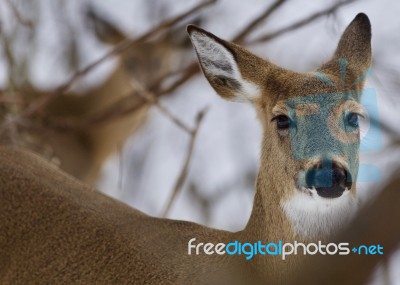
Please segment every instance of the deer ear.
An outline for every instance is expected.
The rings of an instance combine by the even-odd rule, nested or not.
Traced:
[[[88,7],[86,11],[86,15],[90,25],[93,30],[94,30],[95,34],[99,40],[107,44],[113,44],[113,45],[117,44],[126,38],[124,34],[114,25],[99,14],[92,7]]]
[[[227,42],[204,30],[190,24],[187,28],[189,36],[196,51],[200,65],[206,78],[219,95],[227,99],[251,100],[255,97],[259,97],[261,93],[258,87],[254,82],[245,79],[240,69],[238,61],[242,64],[245,60],[243,54],[247,52],[232,44]]]
[[[355,18],[349,25],[344,32],[340,40],[337,48],[335,53],[334,60],[343,59],[347,61],[349,67],[353,69],[357,73],[361,73],[365,72],[369,69],[371,62],[371,25],[368,16],[363,13],[359,13]]]

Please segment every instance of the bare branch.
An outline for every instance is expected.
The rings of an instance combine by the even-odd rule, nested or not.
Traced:
[[[156,94],[158,96],[162,96],[170,93],[176,90],[177,89],[185,83],[200,71],[199,65],[198,65],[197,61],[194,61],[183,70],[181,76],[167,87],[157,91]]]
[[[174,91],[190,79],[196,74],[200,71],[197,61],[195,61],[190,64],[184,69],[180,71],[180,75],[178,79],[168,86],[163,89],[159,90],[159,87],[164,80],[172,75],[176,75],[179,73],[173,72],[172,74],[168,74],[156,80],[154,86],[151,91],[161,96],[165,94],[168,94]],[[286,0],[277,0],[270,6],[260,15],[244,27],[241,32],[237,33],[232,39],[232,41],[238,43],[242,43],[249,34],[254,30],[265,20],[275,12]]]
[[[44,106],[48,104],[57,97],[67,92],[72,86],[75,82],[88,73],[96,67],[110,58],[115,55],[135,45],[143,42],[153,37],[180,22],[192,14],[196,12],[202,8],[216,2],[216,0],[208,0],[200,3],[186,12],[168,20],[164,21],[143,35],[135,39],[130,39],[124,40],[117,45],[112,49],[97,60],[80,70],[73,74],[71,78],[66,82],[51,92],[46,95],[42,96],[37,100],[31,104],[25,113],[25,116],[29,116],[36,113],[41,110]]]
[[[132,79],[131,83],[133,88],[137,91],[137,94],[146,100],[150,104],[158,109],[168,118],[179,127],[183,130],[190,135],[190,139],[189,146],[185,161],[179,176],[175,184],[173,189],[172,194],[162,215],[163,217],[167,216],[177,196],[181,191],[184,183],[186,179],[188,173],[193,151],[199,128],[206,112],[209,108],[206,108],[199,112],[196,118],[196,126],[192,129],[179,119],[171,112],[160,104],[157,98],[156,98],[149,92],[136,80]]]
[[[6,0],[6,2],[8,5],[13,14],[20,24],[30,29],[33,29],[34,25],[32,20],[26,18],[20,13],[15,4],[10,0]]]
[[[170,197],[166,206],[162,214],[162,217],[167,217],[176,198],[179,193],[180,193],[184,183],[188,174],[190,164],[192,156],[195,143],[197,137],[198,131],[205,115],[208,109],[207,107],[198,113],[196,120],[196,124],[195,128],[191,132],[191,136],[188,150],[185,161],[179,176],[174,186],[171,197]]]
[[[282,4],[286,2],[286,0],[277,0],[270,6],[260,15],[248,24],[239,32],[232,38],[232,42],[241,43],[245,42],[245,38],[249,36],[250,33],[254,30],[264,21],[276,11]],[[197,61],[195,61],[190,64],[183,70],[182,69],[181,75],[177,80],[167,87],[155,93],[159,94],[157,95],[162,95],[170,93],[174,91],[190,79],[196,74],[200,71]],[[164,77],[160,79],[165,79]]]
[[[322,17],[333,13],[338,9],[343,6],[354,2],[358,0],[347,0],[345,1],[341,1],[324,10],[315,13],[310,16],[296,22],[287,26],[277,30],[277,31],[273,32],[263,35],[260,36],[255,39],[248,42],[249,45],[264,42],[269,41],[288,32],[296,30]]]
[[[286,0],[278,0],[270,6],[259,16],[243,28],[243,30],[236,34],[232,39],[234,42],[246,44],[246,39],[250,33],[258,27],[260,23],[273,14]],[[200,71],[199,65],[196,60],[190,64],[186,68],[182,70],[182,73],[180,77],[167,87],[163,89],[155,91],[155,93],[160,96],[171,93],[181,86],[189,80]]]
[[[17,68],[17,63],[15,57],[16,57],[13,48],[12,50],[12,45],[10,39],[3,33],[0,34],[0,39],[2,47],[3,47],[4,55],[7,64],[8,70],[8,81],[9,89],[15,89],[16,84],[15,75]]]
[[[167,117],[174,123],[183,130],[189,134],[192,132],[190,128],[183,122],[179,119],[171,112],[168,109],[161,105],[156,97],[144,88],[144,87],[140,82],[133,78],[131,78],[131,85],[133,90],[135,90],[137,95],[146,100],[147,103],[152,105],[156,107],[158,109]]]
[[[143,98],[150,104],[154,106],[158,109],[176,125],[183,130],[189,134],[191,134],[192,130],[183,122],[179,119],[171,112],[159,103],[158,99],[157,99],[153,96],[152,96],[148,93],[140,92],[136,93]]]
[[[72,118],[59,121],[49,122],[55,127],[63,129],[80,129],[89,127],[96,124],[101,124],[124,116],[136,111],[149,103],[146,99],[140,96],[135,89],[131,94],[118,101],[102,112],[85,119],[77,120]],[[162,83],[156,84],[150,90],[153,98],[158,98],[173,92],[189,80],[200,71],[197,61],[193,61],[177,75],[173,74],[178,77],[168,85],[162,88],[161,89]],[[270,16],[281,5],[283,1],[276,1],[273,5],[268,7],[260,16],[248,24],[243,30],[233,37],[233,39],[242,39],[244,45],[248,43],[247,36],[255,29],[256,29],[260,22]],[[342,1],[322,12],[318,12],[318,17],[331,13],[342,5],[347,4],[357,0],[350,0],[348,1]],[[308,22],[310,18],[316,18],[315,13],[313,16],[301,21],[303,26]],[[285,31],[283,31],[273,37],[274,38],[291,30],[286,28]],[[243,36],[243,31],[246,31],[246,36]],[[298,22],[292,25],[297,26]],[[213,3],[209,1],[203,3]],[[162,80],[170,77],[166,76]]]
[[[280,7],[287,1],[285,0],[276,0],[272,5],[267,8],[264,12],[252,21],[240,32],[234,37],[232,41],[238,43],[242,43],[245,38],[257,27],[271,15]]]

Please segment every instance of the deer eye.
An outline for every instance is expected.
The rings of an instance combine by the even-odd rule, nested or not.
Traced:
[[[352,113],[349,113],[346,117],[346,123],[350,126],[354,128],[358,128],[359,126],[359,115],[356,113],[350,112]]]
[[[272,121],[276,121],[277,127],[279,129],[288,129],[290,125],[290,120],[288,116],[284,115],[279,115],[272,118],[271,122]]]

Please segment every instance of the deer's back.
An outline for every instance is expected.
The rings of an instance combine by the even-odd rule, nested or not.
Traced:
[[[152,218],[96,191],[65,174],[37,156],[17,149],[0,147],[0,283],[5,284],[49,283],[54,284],[88,283],[123,284],[142,284],[146,280],[147,284],[178,284],[190,276],[196,278],[190,272],[195,272],[202,267],[200,256],[193,265],[196,258],[187,255],[187,242],[193,237],[210,241],[223,239],[226,233],[186,222]]]

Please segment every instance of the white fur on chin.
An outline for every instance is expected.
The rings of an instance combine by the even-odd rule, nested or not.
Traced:
[[[296,190],[296,194],[289,199],[281,202],[281,206],[284,211],[291,222],[296,234],[304,238],[315,238],[328,237],[347,224],[351,220],[358,208],[358,203],[357,199],[351,192],[347,190],[338,198],[326,198],[320,197],[315,189],[309,189],[303,188],[302,191]]]

